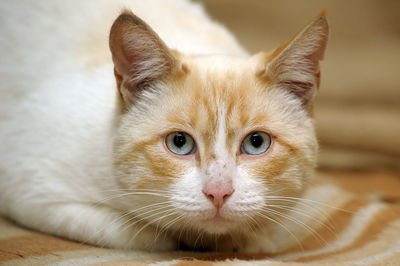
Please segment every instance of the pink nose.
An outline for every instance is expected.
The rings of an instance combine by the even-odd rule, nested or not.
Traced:
[[[206,196],[215,206],[215,207],[220,208],[229,197],[230,196],[231,196],[234,191],[234,190],[231,184],[224,184],[218,186],[214,185],[210,186],[211,185],[207,186],[203,189],[203,192]]]

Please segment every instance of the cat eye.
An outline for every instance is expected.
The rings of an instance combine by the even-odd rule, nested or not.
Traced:
[[[253,155],[258,155],[263,153],[267,151],[271,144],[271,137],[267,133],[261,132],[254,132],[246,136],[242,143],[241,147],[241,151],[246,154]]]
[[[169,134],[166,138],[166,145],[171,152],[178,155],[188,155],[194,153],[195,149],[195,143],[192,137],[189,135],[185,133],[181,132],[176,132]]]

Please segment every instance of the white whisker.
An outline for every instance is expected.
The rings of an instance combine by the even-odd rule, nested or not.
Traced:
[[[142,231],[150,225],[151,225],[158,221],[166,218],[167,217],[174,215],[176,215],[176,213],[174,212],[170,213],[171,210],[166,210],[161,212],[162,213],[168,213],[167,214],[160,217],[152,221],[150,221],[145,224],[133,235],[132,239],[135,239],[139,234]],[[150,217],[146,217],[147,220]],[[156,213],[159,214],[161,214],[160,213]],[[152,216],[154,216],[153,214]]]
[[[272,207],[281,209],[286,210],[291,212],[296,213],[305,217],[311,219],[317,223],[317,224],[326,228],[333,234],[336,235],[336,232],[334,232],[334,228],[331,223],[327,224],[316,217],[306,213],[298,210],[294,207],[290,206],[268,204],[267,207]],[[326,215],[324,215],[323,218],[327,221],[329,221],[329,217]]]
[[[280,196],[274,196],[268,195],[270,196],[265,196],[266,201],[271,200],[278,200],[291,202],[296,203],[301,203],[303,204],[310,203],[329,208],[349,213],[355,213],[352,211],[348,210],[337,207],[324,203],[309,199],[303,198],[294,197]]]
[[[304,248],[302,244],[296,236],[280,221],[277,221],[273,218],[268,216],[261,213],[257,213],[257,215],[262,217],[277,224],[286,230],[295,240],[304,252]]]
[[[304,228],[314,236],[316,237],[325,244],[327,244],[327,241],[320,236],[316,231],[309,226],[303,222],[296,219],[295,218],[272,209],[266,208],[264,211],[277,215],[293,222],[304,227]]]

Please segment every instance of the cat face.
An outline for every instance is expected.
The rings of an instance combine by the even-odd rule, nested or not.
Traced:
[[[250,230],[251,225],[258,227],[270,223],[266,207],[278,196],[298,196],[303,191],[315,165],[317,145],[310,113],[312,100],[318,85],[319,73],[318,65],[326,40],[326,20],[320,19],[310,24],[292,40],[269,54],[261,53],[248,58],[220,56],[187,56],[175,51],[170,51],[145,23],[130,13],[124,13],[115,23],[111,31],[110,44],[114,59],[116,79],[121,95],[121,115],[115,141],[115,177],[121,189],[129,193],[117,203],[143,220],[170,230],[199,230],[212,234],[223,234],[235,231]]]

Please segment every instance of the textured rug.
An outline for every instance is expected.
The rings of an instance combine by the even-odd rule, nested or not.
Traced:
[[[394,174],[379,172],[320,172],[307,192],[305,203],[291,214],[292,219],[285,222],[286,227],[291,230],[270,237],[277,243],[278,251],[273,254],[209,253],[197,252],[176,252],[162,253],[135,251],[115,250],[91,246],[32,231],[14,224],[8,220],[0,217],[0,265],[7,265],[310,265],[400,265],[400,177]]]

